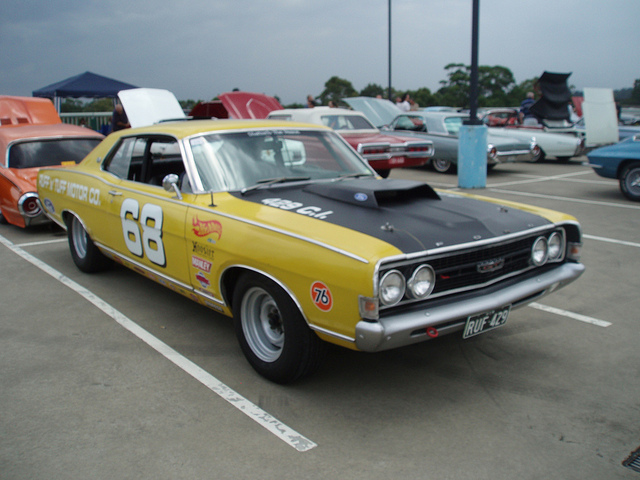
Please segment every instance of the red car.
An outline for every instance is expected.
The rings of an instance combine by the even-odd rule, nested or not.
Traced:
[[[339,108],[317,107],[315,108],[289,109],[273,111],[268,115],[268,119],[281,119],[318,124],[330,127],[343,137],[370,165],[381,177],[388,177],[391,168],[420,166],[425,165],[434,153],[432,141],[382,133],[360,112]]]
[[[103,135],[87,128],[67,124],[63,124],[52,102],[48,99],[10,96],[0,96],[0,223],[9,223],[23,228],[32,225],[49,222],[48,218],[44,215],[36,190],[37,174],[40,167],[79,163],[103,139]],[[81,189],[74,190],[71,185],[57,185],[60,191],[66,191],[68,195],[84,195]]]

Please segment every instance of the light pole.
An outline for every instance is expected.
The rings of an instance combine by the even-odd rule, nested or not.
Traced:
[[[485,188],[486,184],[487,164],[487,139],[488,129],[477,119],[478,91],[478,43],[479,21],[479,0],[473,0],[472,21],[472,53],[470,87],[470,118],[460,129],[458,147],[458,187],[463,188]]]
[[[391,33],[392,29],[391,20],[391,0],[388,0],[388,99],[392,102],[392,69],[391,65],[392,65],[391,61],[392,57],[391,48]]]

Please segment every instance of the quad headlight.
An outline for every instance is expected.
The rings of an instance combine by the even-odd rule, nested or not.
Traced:
[[[406,282],[405,278],[399,270],[392,270],[386,273],[385,273],[380,282],[379,293],[381,303],[386,306],[391,306],[397,304],[404,296],[406,288]]]
[[[565,243],[564,238],[559,232],[555,232],[548,238],[548,256],[550,261],[553,261],[561,259],[564,253],[565,247]]]
[[[415,299],[424,299],[432,292],[435,285],[435,270],[429,265],[420,265],[415,271],[407,283],[408,294]]]
[[[534,266],[541,266],[548,262],[555,262],[560,261],[564,258],[565,252],[565,239],[563,233],[560,231],[555,231],[547,236],[541,236],[537,238],[533,244],[531,251],[531,261]]]
[[[402,272],[398,269],[394,269],[387,272],[381,277],[378,290],[380,302],[382,306],[392,306],[397,304],[405,297],[416,300],[420,300],[424,299],[430,295],[434,289],[436,277],[434,269],[430,265],[422,264],[411,270]]]

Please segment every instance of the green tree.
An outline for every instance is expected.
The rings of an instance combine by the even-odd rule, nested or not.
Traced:
[[[511,92],[515,85],[515,80],[513,74],[508,68],[501,66],[478,66],[478,106],[505,106],[511,103]],[[438,103],[456,107],[468,107],[470,98],[471,67],[460,63],[454,63],[444,66],[449,79],[440,81],[441,86],[435,96]]]
[[[365,88],[360,91],[360,96],[372,97],[376,97],[377,95],[381,95],[385,97],[386,90],[381,86],[377,84],[373,83],[369,83]]]
[[[478,66],[478,77],[479,91],[478,104],[481,106],[505,106],[509,105],[509,94],[511,90],[515,85],[515,80],[513,74],[508,68],[501,66]]]
[[[83,111],[88,112],[109,112],[113,111],[114,107],[114,98],[98,98],[100,99],[95,99],[85,104]]]
[[[632,105],[640,105],[640,79],[635,79],[634,84],[628,103]]]
[[[60,113],[74,113],[83,111],[83,102],[76,99],[66,98],[60,105]]]
[[[447,73],[448,80],[440,80],[441,88],[436,92],[436,97],[439,104],[456,107],[463,107],[468,106],[469,102],[470,80],[469,68],[460,63],[452,63],[445,66]]]
[[[424,107],[436,105],[436,98],[432,92],[427,87],[423,87],[416,90],[411,90],[407,91],[411,97],[420,107]]]
[[[357,96],[358,92],[354,88],[351,82],[336,76],[332,76],[325,84],[325,88],[320,95],[320,98],[323,105],[327,105],[330,100],[332,100],[336,103],[342,98]]]

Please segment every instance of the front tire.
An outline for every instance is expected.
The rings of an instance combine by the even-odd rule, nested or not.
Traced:
[[[104,270],[108,264],[108,259],[102,255],[89,236],[79,219],[75,216],[71,216],[67,223],[68,240],[71,254],[74,262],[79,269],[86,273],[93,273],[99,271]]]
[[[324,356],[325,345],[308,326],[298,308],[291,298],[283,289],[267,278],[253,273],[246,273],[239,280],[233,295],[233,312],[235,332],[244,355],[257,373],[274,382],[282,384],[290,383],[312,373],[318,369]]]
[[[625,166],[620,175],[619,181],[621,192],[629,199],[635,201],[640,201],[640,163],[636,162]]]

